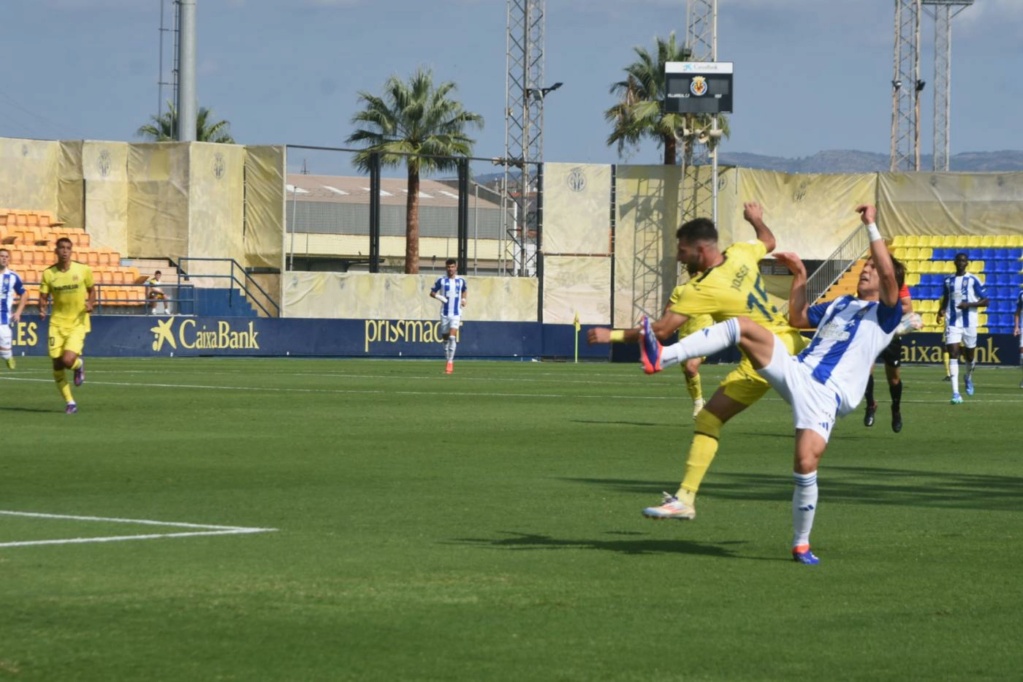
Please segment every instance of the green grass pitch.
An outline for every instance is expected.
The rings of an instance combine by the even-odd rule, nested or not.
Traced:
[[[89,359],[87,384],[75,390],[81,413],[65,416],[45,358],[21,358],[16,372],[0,371],[2,442],[0,503],[0,680],[792,680],[1002,680],[1019,678],[1023,633],[1023,513],[1023,396],[1018,369],[978,369],[976,396],[952,407],[941,367],[906,367],[902,434],[891,433],[883,370],[875,369],[881,406],[873,429],[863,428],[861,410],[840,422],[820,468],[821,499],[812,543],[823,564],[806,568],[789,560],[792,429],[789,409],[774,392],[724,428],[722,446],[702,489],[695,522],[646,521],[639,511],[677,487],[692,430],[691,403],[677,369],[648,378],[634,365],[458,361],[448,377],[442,361],[257,359]],[[708,396],[729,367],[704,367],[703,384]]]

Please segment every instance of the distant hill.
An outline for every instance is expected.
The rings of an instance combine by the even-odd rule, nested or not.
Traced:
[[[738,152],[720,152],[719,161],[722,165],[771,170],[792,173],[854,173],[888,171],[890,156],[884,154],[847,150],[828,150],[808,157],[792,159]],[[999,151],[995,152],[967,152],[954,155],[950,158],[950,170],[954,172],[1002,172],[1023,171],[1023,151]],[[931,155],[921,155],[921,171],[931,171],[933,161]]]

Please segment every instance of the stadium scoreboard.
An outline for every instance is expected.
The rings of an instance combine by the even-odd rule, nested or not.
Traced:
[[[666,97],[664,103],[665,113],[694,114],[715,114],[732,112],[733,62],[666,62],[665,70]]]

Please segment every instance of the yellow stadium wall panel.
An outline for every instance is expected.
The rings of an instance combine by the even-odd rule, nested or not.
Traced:
[[[613,323],[617,327],[631,326],[643,315],[658,315],[677,280],[675,236],[681,213],[681,167],[663,166],[618,166],[616,170],[616,214],[614,280],[615,285]]]
[[[0,207],[10,209],[57,212],[58,206],[56,184],[53,180],[57,177],[60,155],[60,146],[57,142],[10,138],[0,138]]]
[[[610,323],[611,257],[572,257],[544,256],[544,294],[543,307],[545,324],[572,324],[577,316],[581,324],[605,325]]]
[[[285,148],[280,146],[254,146],[245,148],[244,235],[245,267],[283,268],[285,213]]]
[[[440,304],[428,294],[439,275],[378,274],[291,271],[282,276],[284,295],[282,316],[298,318],[392,319],[413,320],[433,320],[438,318]],[[475,320],[528,322],[537,320],[538,279],[528,278],[466,277],[468,304],[463,314],[463,322],[468,324]]]
[[[609,165],[584,165],[557,163],[547,163],[544,167],[543,246],[544,255],[607,255],[610,249],[611,169]]]
[[[1023,173],[922,173],[904,174],[883,173],[879,175],[878,202],[882,231],[888,234],[923,235],[1023,235]]]
[[[188,221],[189,153],[187,143],[144,143],[131,145],[128,158],[129,193],[128,198],[128,254],[134,257],[177,259],[188,254]]]
[[[81,170],[84,181],[85,211],[85,222],[78,227],[88,226],[92,246],[114,250],[123,255],[128,252],[128,200],[130,184],[128,180],[128,158],[130,145],[126,143],[85,141],[81,147]]]
[[[82,160],[84,142],[80,141],[60,142],[60,158],[56,176],[57,202],[57,218],[69,227],[87,228],[85,212],[85,185]]]
[[[796,251],[803,259],[825,259],[862,223],[854,207],[864,203],[874,203],[876,174],[788,174],[763,170],[741,169],[737,189],[739,199],[731,208],[732,213],[721,221],[726,228],[726,234],[722,234],[722,244],[755,239],[754,230],[743,219],[743,202],[757,201],[764,207],[764,220],[775,236],[777,243],[776,251]]]
[[[243,146],[211,143],[193,142],[188,145],[189,156],[188,193],[188,242],[186,255],[193,258],[232,259],[240,264],[245,261],[244,232],[244,201],[245,151]],[[193,261],[189,266],[189,272],[205,273],[209,267],[223,273],[222,267]],[[229,280],[223,279],[218,286],[224,287],[233,286]]]

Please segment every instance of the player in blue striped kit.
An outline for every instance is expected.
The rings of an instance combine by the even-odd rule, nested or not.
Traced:
[[[949,372],[953,392],[950,404],[961,404],[963,400],[959,392],[959,368],[960,342],[963,348],[963,357],[969,364],[965,380],[965,390],[967,395],[974,395],[973,373],[976,366],[976,350],[978,334],[978,309],[988,304],[988,298],[983,284],[975,275],[965,272],[969,262],[967,253],[961,252],[956,254],[954,261],[957,273],[944,279],[942,296],[937,314],[937,321],[945,321],[945,342],[949,357]]]
[[[441,302],[441,312],[440,327],[445,349],[446,363],[445,372],[450,375],[453,371],[453,362],[458,341],[462,310],[466,307],[467,286],[466,281],[463,277],[457,275],[457,261],[450,257],[446,262],[446,276],[438,278],[430,292],[430,296]]]
[[[801,564],[813,565],[820,562],[810,550],[809,540],[818,501],[817,470],[837,417],[851,413],[863,398],[868,375],[863,371],[891,341],[901,321],[902,313],[894,263],[875,223],[876,207],[865,204],[857,208],[869,235],[871,256],[861,272],[856,296],[844,296],[828,303],[809,306],[806,297],[806,267],[795,253],[775,253],[775,258],[794,274],[790,296],[789,325],[798,328],[818,328],[808,347],[793,357],[773,332],[741,316],[714,325],[663,349],[650,328],[649,320],[643,319],[644,334],[640,343],[641,357],[646,373],[653,373],[691,357],[708,356],[732,346],[739,346],[757,370],[792,407],[795,432],[792,558]]]
[[[0,356],[6,363],[8,368],[14,369],[16,364],[12,351],[12,324],[19,321],[27,301],[26,291],[19,275],[9,269],[10,252],[6,249],[0,249]],[[14,303],[15,294],[19,297],[19,302],[15,310]]]

